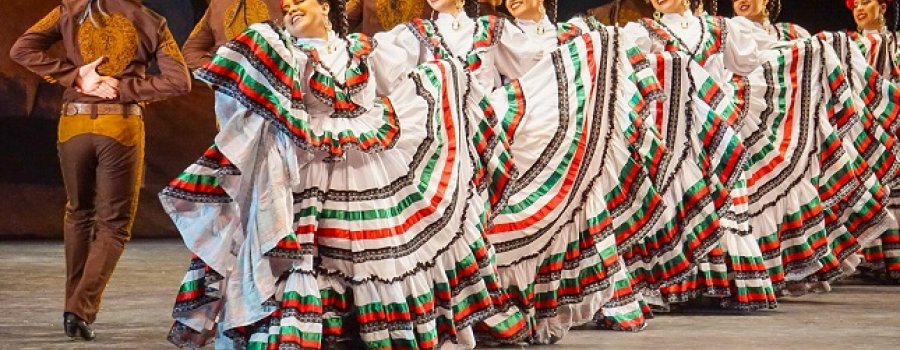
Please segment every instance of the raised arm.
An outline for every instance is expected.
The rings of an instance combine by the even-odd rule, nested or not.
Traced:
[[[504,76],[511,79],[517,79],[526,73],[535,65],[539,62],[544,55],[544,51],[539,43],[528,39],[527,35],[520,29],[507,20],[502,19],[504,27],[501,33],[497,48],[494,52],[495,64],[499,72]]]
[[[725,45],[724,60],[725,68],[734,73],[740,75],[747,75],[764,62],[763,51],[772,48],[778,42],[772,36],[743,17],[728,18],[725,22],[727,33]]]
[[[644,26],[637,22],[628,22],[621,32],[621,36],[624,45],[637,47],[637,48],[646,53],[655,53],[664,51],[664,47],[651,39],[650,34]]]
[[[389,31],[375,34],[373,40],[374,48],[369,58],[369,63],[377,85],[377,95],[388,95],[399,81],[412,71],[417,65],[423,62],[424,50],[419,42],[405,24],[401,24]]]

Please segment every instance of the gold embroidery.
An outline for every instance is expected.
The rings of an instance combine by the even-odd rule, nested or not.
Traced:
[[[28,32],[42,32],[47,30],[51,28],[56,25],[59,20],[60,16],[60,7],[58,6],[49,13],[30,28],[29,27]]]
[[[208,20],[209,10],[207,10],[204,14],[204,15],[193,29],[191,33],[189,34],[189,38],[192,37],[196,36],[202,29],[202,28]]]
[[[133,24],[124,16],[117,14],[106,16],[99,15],[94,18],[99,22],[100,28],[95,27],[92,21],[85,21],[78,30],[78,42],[81,54],[85,63],[92,62],[103,55],[108,59],[98,67],[98,72],[103,75],[116,76],[122,72],[134,58],[139,44],[139,37]]]
[[[377,17],[382,28],[389,30],[399,24],[407,22],[415,18],[421,17],[425,1],[416,1],[376,0]]]
[[[51,84],[56,84],[58,81],[56,79],[49,75],[46,75],[42,77],[44,80]]]
[[[165,28],[164,38],[160,45],[160,49],[168,56],[179,61],[184,61],[181,51],[180,51],[177,43],[168,28]]]
[[[230,39],[235,37],[246,29],[249,25],[265,21],[270,19],[268,9],[265,3],[261,0],[244,0],[244,7],[239,11],[238,6],[242,0],[236,0],[228,7],[224,13],[223,25],[226,36]]]
[[[98,114],[96,118],[93,118],[89,115],[74,115],[61,117],[58,126],[58,142],[63,143],[78,135],[91,134],[106,136],[114,139],[125,146],[134,146],[143,141],[144,135],[142,118],[137,116],[132,116],[124,117],[120,114],[106,115],[108,114]]]

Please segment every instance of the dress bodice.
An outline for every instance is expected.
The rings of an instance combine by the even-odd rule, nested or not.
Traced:
[[[441,12],[435,20],[417,19],[375,36],[376,42],[392,47],[381,51],[386,53],[390,50],[390,69],[410,70],[419,64],[438,59],[452,59],[462,61],[483,87],[492,90],[502,85],[504,78],[519,78],[543,57],[543,50],[535,43],[529,42],[524,32],[506,20],[492,16],[484,16],[473,19],[462,13],[456,16]]]
[[[688,11],[684,13],[664,14],[659,21],[647,18],[627,24],[623,31],[627,40],[647,52],[678,51],[686,53],[705,68],[716,81],[722,83],[729,81],[734,74],[747,75],[762,63],[764,58],[762,51],[772,47],[776,41],[764,31],[745,18],[728,18],[706,15],[695,16]]]

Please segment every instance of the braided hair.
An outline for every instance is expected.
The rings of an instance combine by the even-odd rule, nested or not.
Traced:
[[[317,0],[321,3],[326,1],[329,5],[329,13],[328,17],[332,25],[332,30],[340,36],[346,36],[349,32],[349,23],[346,14],[346,0]]]
[[[707,13],[714,15],[716,15],[718,10],[718,0],[690,0],[690,11],[695,12],[702,6]]]
[[[782,5],[780,0],[769,0],[766,6],[766,9],[768,13],[770,23],[775,23],[782,9]]]
[[[552,24],[557,22],[558,10],[557,11],[558,4],[558,0],[545,0],[543,1],[546,12],[546,17],[550,20]]]
[[[464,0],[464,6],[463,8],[466,13],[469,17],[475,18],[479,17],[479,4],[478,0]]]

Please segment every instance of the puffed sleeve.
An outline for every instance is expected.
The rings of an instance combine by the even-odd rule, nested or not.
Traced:
[[[651,39],[650,34],[644,26],[636,22],[628,22],[621,32],[621,38],[624,45],[629,46],[633,46],[639,48],[642,52],[651,53],[661,52],[664,51],[664,47]]]
[[[424,49],[411,31],[403,23],[389,31],[376,33],[373,38],[374,48],[369,57],[369,66],[377,85],[376,90],[378,95],[388,95],[398,82],[416,67],[425,60]]]
[[[794,24],[791,26],[793,26],[797,33],[797,38],[803,39],[810,38],[811,34],[804,28],[798,25]]]
[[[544,54],[544,49],[533,40],[529,40],[524,32],[507,20],[503,20],[505,24],[498,43],[496,49],[491,51],[494,58],[494,63],[501,74],[505,77],[512,79],[517,79],[523,75],[541,60]]]
[[[763,58],[762,50],[766,50],[772,48],[777,42],[777,40],[747,19],[742,17],[726,18],[725,23],[727,33],[724,51],[724,63],[727,70],[739,75],[747,75],[762,64]]]
[[[591,25],[589,24],[587,19],[581,16],[576,16],[566,21],[566,22],[572,25],[573,25],[579,29],[584,33],[586,33],[592,30]]]

